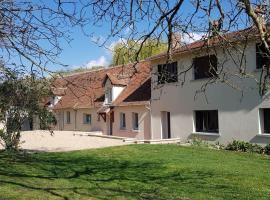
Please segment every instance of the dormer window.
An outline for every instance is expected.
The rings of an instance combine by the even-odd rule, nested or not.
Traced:
[[[105,102],[106,104],[110,104],[112,101],[112,88],[108,88],[106,91],[105,96]]]

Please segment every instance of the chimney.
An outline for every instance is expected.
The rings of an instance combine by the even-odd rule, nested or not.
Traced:
[[[211,23],[210,24],[210,31],[211,37],[216,36],[217,36],[219,31],[220,31],[221,27],[221,22],[220,24],[219,20],[215,20]]]

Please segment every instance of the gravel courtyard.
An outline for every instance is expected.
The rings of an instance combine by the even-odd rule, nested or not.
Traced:
[[[100,137],[92,136],[83,136],[77,135],[84,132],[64,131],[54,131],[52,136],[49,131],[43,131],[39,130],[37,131],[28,131],[22,132],[21,145],[20,145],[22,149],[32,150],[39,151],[56,152],[67,151],[87,149],[95,148],[99,148],[113,146],[125,145],[126,143],[119,139],[104,138]],[[0,143],[0,150],[2,147]]]

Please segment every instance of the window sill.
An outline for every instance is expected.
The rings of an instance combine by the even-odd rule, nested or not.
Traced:
[[[270,137],[270,133],[260,133],[255,136],[262,137]]]
[[[166,86],[175,85],[179,84],[179,81],[175,81],[177,82],[169,82],[171,83],[167,82],[169,83],[165,82],[167,83],[157,84],[157,86]]]
[[[196,135],[207,136],[214,136],[219,137],[220,135],[220,133],[216,133],[204,132],[193,132],[192,135]]]
[[[139,132],[139,129],[132,129],[132,132]]]
[[[122,131],[126,131],[126,128],[121,128],[118,130]]]

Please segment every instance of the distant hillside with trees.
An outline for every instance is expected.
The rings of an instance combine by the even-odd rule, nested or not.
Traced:
[[[62,76],[70,75],[78,73],[86,72],[96,70],[106,68],[103,66],[94,66],[90,68],[81,67],[72,69],[64,69],[56,71],[55,74],[64,75]]]

